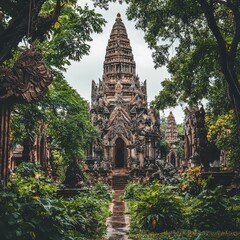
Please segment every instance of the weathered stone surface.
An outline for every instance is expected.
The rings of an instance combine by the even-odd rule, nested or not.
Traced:
[[[130,222],[129,217],[126,213],[126,204],[123,199],[122,201],[120,198],[124,191],[122,190],[115,190],[114,193],[114,199],[110,207],[112,214],[107,220],[107,233],[105,237],[105,239],[110,240],[126,240],[128,239],[127,235],[129,230],[129,226]]]
[[[172,112],[170,112],[168,117],[167,118],[167,126],[165,134],[165,139],[170,145],[170,150],[166,157],[167,161],[171,163],[173,166],[178,167],[180,165],[177,153],[177,145],[179,141],[178,137],[178,133],[176,123],[175,118]]]

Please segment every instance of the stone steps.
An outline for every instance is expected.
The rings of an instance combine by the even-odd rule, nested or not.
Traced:
[[[115,190],[123,190],[124,188],[127,184],[129,180],[129,176],[127,175],[113,175],[112,178],[112,188]]]

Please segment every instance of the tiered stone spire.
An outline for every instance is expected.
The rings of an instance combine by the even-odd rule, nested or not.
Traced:
[[[111,78],[113,79],[117,79],[125,77],[132,78],[135,74],[136,65],[134,60],[132,50],[125,26],[122,21],[120,13],[118,12],[117,17],[112,29],[106,50],[104,65],[104,72],[103,77],[106,81]]]
[[[170,143],[176,143],[178,141],[177,136],[178,134],[176,124],[175,118],[172,112],[170,112],[168,117],[167,118],[167,128],[165,134],[165,140],[169,142]]]
[[[92,87],[92,104],[97,101],[97,96],[102,98],[107,104],[111,102],[122,101],[133,104],[136,100],[136,98],[140,98],[141,103],[147,104],[146,80],[143,84],[141,84],[137,75],[136,74],[136,66],[133,55],[132,50],[125,26],[122,21],[120,13],[118,13],[109,38],[108,43],[106,50],[105,60],[103,66],[103,76],[102,80],[100,80],[98,86],[93,80]]]
[[[166,157],[168,162],[169,162],[174,165],[172,166],[179,167],[179,164],[177,150],[177,144],[179,140],[178,138],[178,134],[176,124],[175,118],[172,112],[170,112],[168,117],[167,118],[167,128],[165,134],[165,139],[170,145],[170,150],[167,156]]]

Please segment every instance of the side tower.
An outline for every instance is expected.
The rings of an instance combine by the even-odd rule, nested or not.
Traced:
[[[148,108],[147,99],[146,80],[141,84],[139,78],[136,74],[136,66],[126,29],[122,21],[120,14],[118,12],[117,17],[112,29],[106,50],[105,60],[103,66],[103,76],[97,85],[94,80],[92,81],[91,108],[91,120],[98,130],[101,140],[93,144],[92,149],[92,157],[100,162],[107,162],[111,165],[112,169],[121,168],[129,169],[134,162],[139,164],[141,168],[144,164],[144,161],[153,159],[157,156],[155,147],[159,138],[159,114],[154,108]]]
[[[178,167],[179,167],[180,164],[179,163],[177,151],[177,143],[179,142],[178,135],[175,118],[172,112],[170,112],[167,118],[167,126],[165,134],[165,139],[170,145],[170,150],[167,156],[166,157],[168,162],[170,162],[173,166]]]

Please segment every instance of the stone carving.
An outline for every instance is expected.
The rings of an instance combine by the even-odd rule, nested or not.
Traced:
[[[48,86],[52,81],[52,75],[48,68],[42,60],[42,55],[33,48],[30,48],[24,52],[18,60],[17,59],[12,69],[0,67],[0,101],[12,98],[19,100],[22,100],[26,102],[30,102],[39,100],[47,92]]]
[[[203,107],[202,105],[199,109],[198,105],[190,110],[187,109],[185,133],[184,142],[184,157],[185,161],[189,163],[191,167],[192,166],[203,165],[204,167],[208,167],[209,165],[209,159],[207,159],[207,151],[209,143],[208,144],[207,137],[207,132],[205,126],[205,112]]]
[[[151,181],[155,180],[153,179],[157,179],[159,180],[163,183],[169,183],[175,180],[176,180],[177,176],[177,169],[170,163],[164,160],[161,160],[159,157],[156,161],[156,163],[157,171],[156,171],[151,175],[150,180]]]
[[[8,176],[9,154],[9,145],[10,123],[10,117],[12,105],[16,102],[30,102],[39,100],[48,90],[48,86],[52,81],[52,75],[48,68],[42,60],[42,55],[32,47],[24,52],[16,61],[12,69],[0,67],[0,129],[1,133],[0,138],[0,179],[3,185],[6,186]]]

